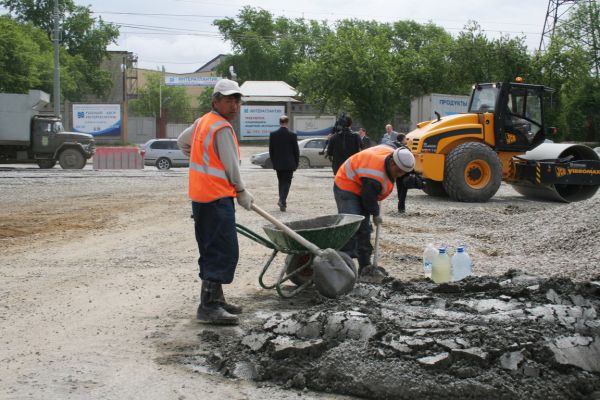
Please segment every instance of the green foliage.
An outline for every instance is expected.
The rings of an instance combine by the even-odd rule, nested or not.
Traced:
[[[169,122],[189,122],[192,120],[190,99],[186,92],[184,87],[168,86],[161,85],[163,78],[163,74],[159,71],[148,74],[146,84],[138,92],[138,98],[129,102],[130,110],[132,116],[152,116],[158,118],[160,115],[161,96],[162,102],[163,112]]]
[[[199,115],[203,115],[204,113],[209,112],[212,108],[212,96],[214,89],[211,87],[207,87],[198,97],[198,99]]]
[[[240,12],[237,19],[226,18],[213,21],[226,40],[231,42],[234,54],[227,57],[218,67],[217,72],[222,76],[227,76],[229,66],[234,64],[239,80],[285,80],[293,86],[297,83],[290,74],[292,66],[309,56],[314,45],[314,40],[323,30],[327,30],[326,26],[315,22],[307,23],[302,19],[289,19],[282,17],[274,18],[269,11],[246,6]]]
[[[580,2],[566,23],[559,30],[546,54],[528,55],[524,36],[488,38],[477,22],[471,20],[457,36],[453,37],[442,28],[431,23],[422,24],[412,21],[399,21],[391,25],[373,21],[339,20],[332,29],[324,23],[279,17],[275,18],[267,11],[244,7],[237,18],[218,19],[215,24],[233,47],[234,53],[223,63],[219,72],[225,76],[230,65],[234,66],[241,80],[283,80],[295,86],[308,102],[319,107],[324,112],[349,111],[376,139],[383,131],[384,126],[397,114],[408,120],[411,99],[430,93],[469,94],[472,84],[478,82],[513,81],[518,76],[524,77],[526,82],[544,84],[559,90],[552,97],[552,106],[546,114],[549,124],[558,127],[563,139],[575,140],[594,137],[599,140],[598,76],[599,72],[600,14],[598,2]]]
[[[47,91],[52,89],[52,74],[53,56],[51,44],[45,36],[44,32],[30,24],[20,24],[5,16],[0,16],[0,92],[26,93],[31,88],[37,88]]]
[[[108,92],[112,84],[110,72],[100,69],[100,64],[107,54],[106,49],[109,44],[115,41],[119,34],[116,26],[104,23],[101,19],[93,19],[89,7],[76,6],[72,0],[60,0],[59,5],[59,12],[61,16],[62,32],[60,61],[62,94],[71,101],[80,101],[90,94],[102,96]],[[24,28],[33,26],[38,29],[30,38],[44,51],[48,49],[52,58],[52,44],[50,40],[53,27],[53,0],[0,0],[0,6],[7,8],[17,23]],[[50,79],[49,88],[47,79],[40,81],[36,78],[36,74],[29,75],[27,69],[21,69],[20,80],[29,80],[28,87],[19,86],[25,91],[31,88],[39,88],[51,91],[53,71],[53,64],[51,60],[40,75]],[[11,56],[37,58],[36,54],[13,54]],[[40,34],[45,31],[45,38]],[[47,58],[46,53],[42,55]],[[28,48],[23,50],[32,50]]]

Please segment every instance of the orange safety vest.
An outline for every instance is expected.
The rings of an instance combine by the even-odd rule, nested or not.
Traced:
[[[200,118],[194,131],[192,139],[189,172],[189,196],[192,201],[204,203],[210,202],[225,197],[236,197],[236,190],[227,177],[223,164],[214,149],[214,140],[218,131],[224,128],[229,128],[232,132],[238,155],[238,161],[240,158],[240,152],[239,145],[231,124],[224,118],[216,112],[211,111]]]
[[[386,145],[379,145],[374,147],[368,148],[348,158],[338,170],[335,177],[335,184],[339,189],[353,193],[360,196],[362,187],[361,178],[370,178],[379,182],[382,187],[381,191],[377,198],[380,201],[388,197],[394,188],[394,184],[387,175],[385,167],[385,161],[386,157],[393,153],[394,149]]]

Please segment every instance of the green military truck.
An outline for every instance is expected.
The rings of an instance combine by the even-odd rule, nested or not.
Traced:
[[[26,94],[0,93],[0,164],[25,163],[36,163],[41,168],[53,168],[58,161],[62,169],[81,169],[86,165],[86,160],[92,157],[95,151],[95,142],[92,135],[80,133],[65,132],[59,117],[51,114],[42,112],[43,107],[49,103],[50,97],[47,93],[37,90],[31,90]]]

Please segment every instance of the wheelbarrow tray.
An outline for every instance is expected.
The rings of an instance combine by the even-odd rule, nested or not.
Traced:
[[[289,222],[284,224],[321,249],[329,248],[337,250],[344,246],[352,236],[358,229],[364,217],[360,215],[344,214],[331,215],[321,216],[316,218]],[[305,247],[293,239],[289,237],[286,233],[272,225],[265,225],[263,229],[271,241],[282,251],[286,253],[296,253],[304,251],[308,251]]]

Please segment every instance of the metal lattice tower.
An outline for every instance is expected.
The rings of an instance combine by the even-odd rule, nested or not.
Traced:
[[[549,0],[546,16],[543,29],[539,47],[539,51],[544,52],[549,45],[557,27],[563,21],[563,17],[567,14],[572,7],[582,0]]]

